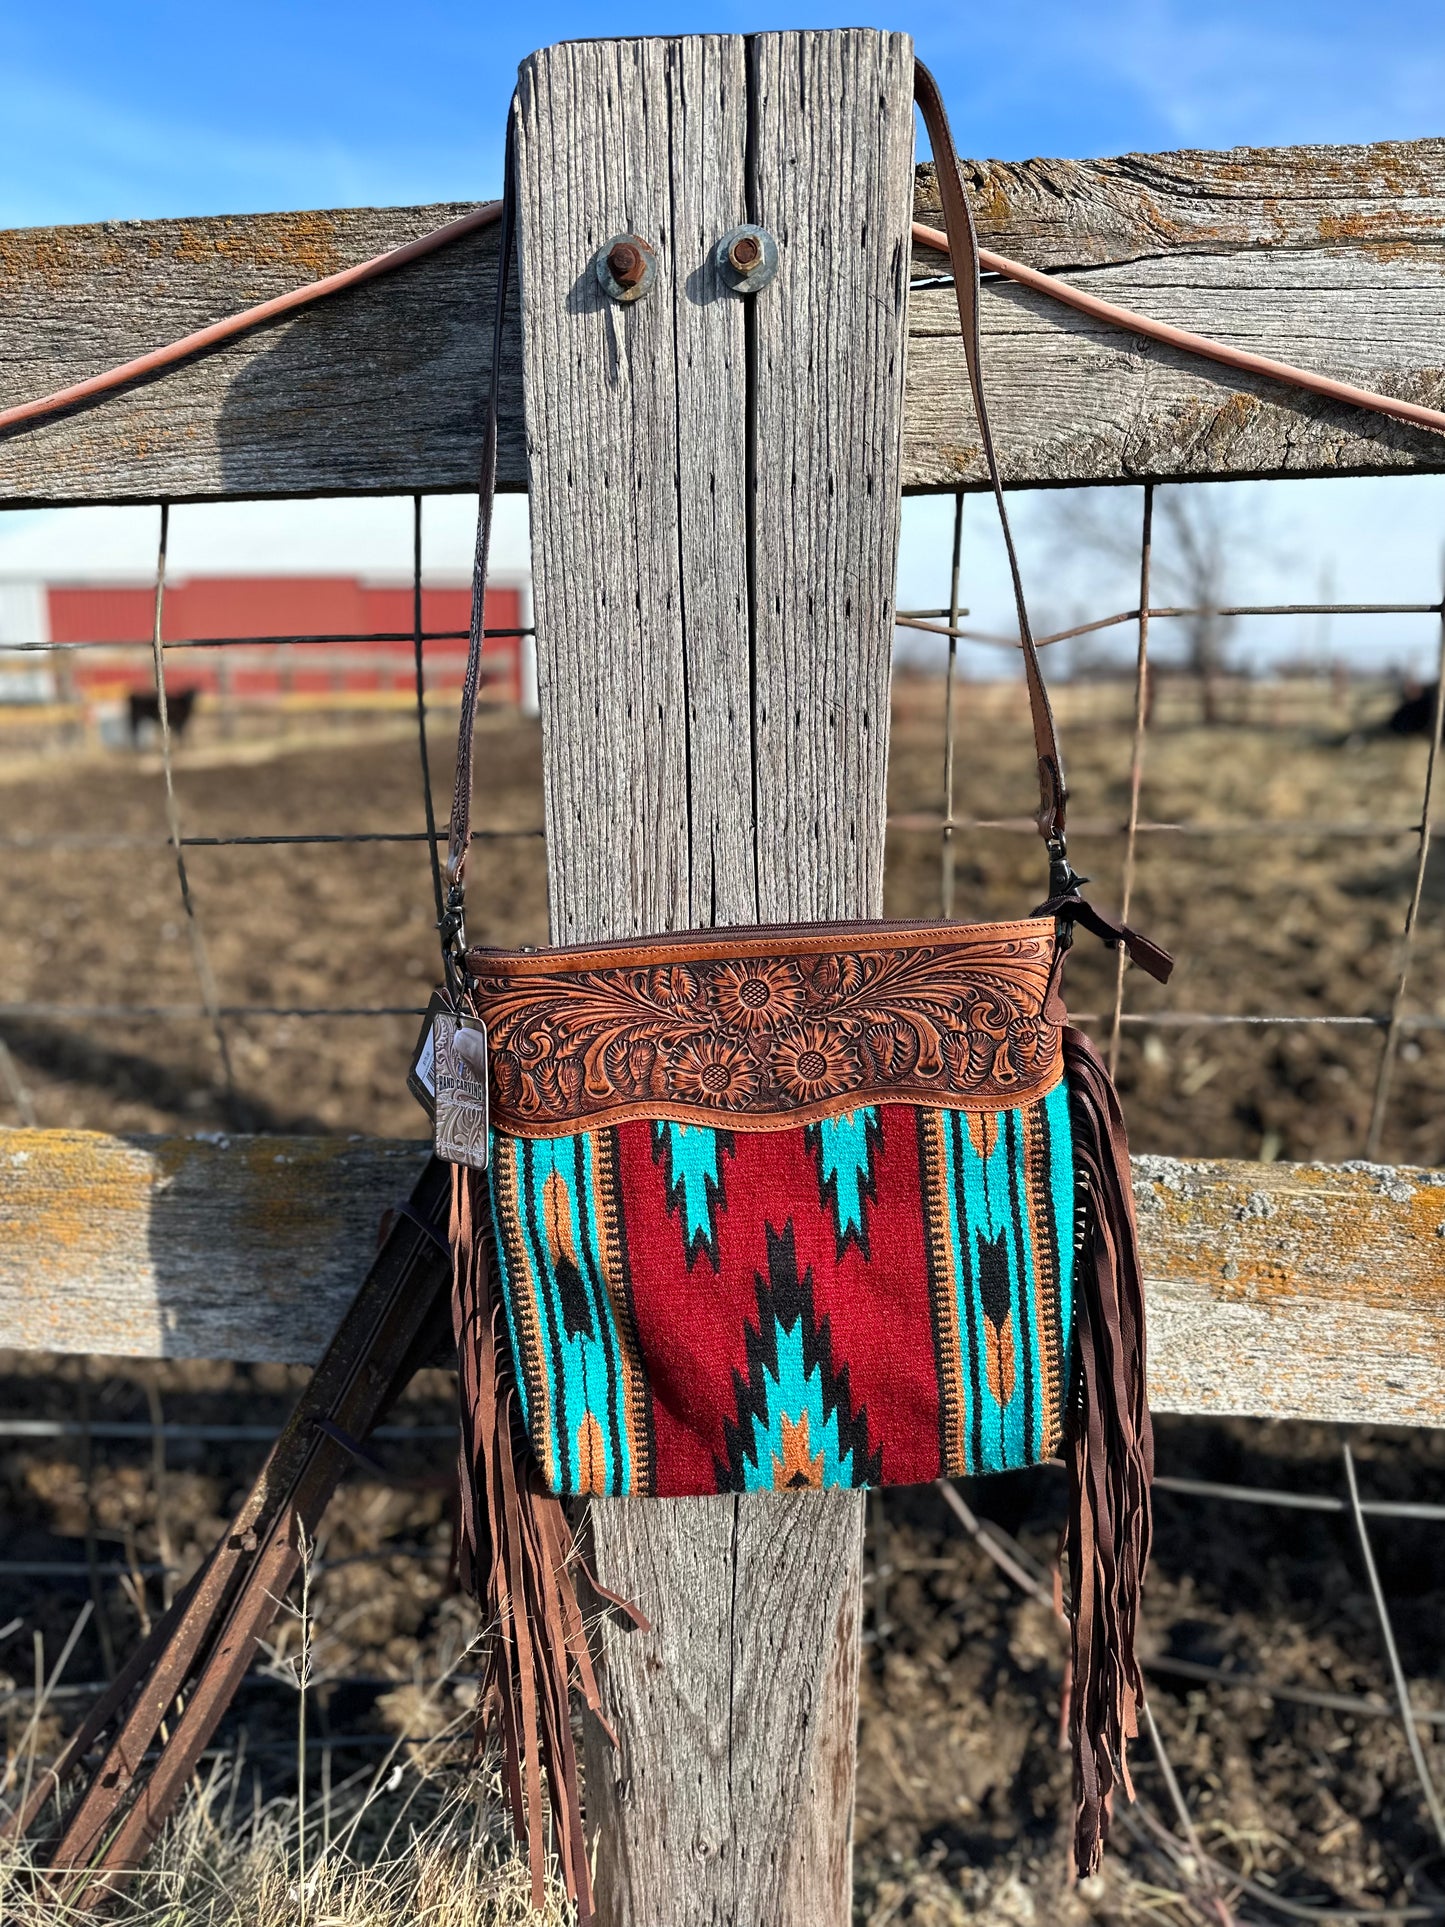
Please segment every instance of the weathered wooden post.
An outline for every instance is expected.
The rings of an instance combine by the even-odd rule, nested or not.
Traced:
[[[904,35],[858,31],[564,43],[524,63],[518,104],[519,254],[553,940],[567,941],[717,924],[878,914],[881,906],[888,709],[911,207],[911,44]],[[622,1750],[594,1742],[588,1756],[601,1914],[608,1927],[841,1927],[848,1921],[862,1510],[857,1494],[664,1502],[612,1500],[593,1507],[602,1577],[643,1604],[655,1631],[612,1640],[605,1687]],[[777,240],[777,278],[752,296],[732,293],[713,257],[720,237],[751,221]],[[606,294],[593,267],[600,248],[630,232],[656,250],[656,282],[642,298],[621,304]]]

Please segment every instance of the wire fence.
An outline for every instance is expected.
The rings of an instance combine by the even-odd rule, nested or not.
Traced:
[[[1365,1014],[1279,1008],[1254,1012],[1128,1008],[1126,960],[1118,956],[1111,1004],[1078,1014],[1079,1021],[1103,1026],[1111,1068],[1117,1069],[1122,1033],[1129,1030],[1279,1026],[1378,1032],[1380,1040],[1371,1104],[1358,1149],[1369,1160],[1380,1154],[1401,1042],[1410,1033],[1445,1032],[1445,1014],[1407,1007],[1432,841],[1445,683],[1445,601],[1178,604],[1150,606],[1155,488],[1143,486],[1136,605],[1038,637],[1043,647],[1133,624],[1136,633],[1127,807],[1122,819],[1075,819],[1075,835],[1117,838],[1122,844],[1121,915],[1129,917],[1142,838],[1319,842],[1414,837],[1413,878],[1389,997],[1380,1009]],[[160,536],[151,643],[169,821],[166,833],[0,830],[0,850],[33,851],[174,849],[178,892],[192,949],[198,1002],[18,998],[0,1001],[3,1020],[206,1021],[212,1028],[228,1091],[234,1090],[225,1025],[244,1018],[389,1018],[423,1014],[425,1003],[222,1001],[211,974],[205,930],[190,884],[183,853],[195,849],[421,844],[427,848],[436,888],[439,836],[432,797],[424,645],[465,640],[466,630],[423,627],[422,495],[413,497],[412,629],[183,638],[163,638],[168,504],[157,504]],[[1152,623],[1202,617],[1382,616],[1433,616],[1440,622],[1434,713],[1418,811],[1411,815],[1331,821],[1255,816],[1198,821],[1151,818],[1140,809],[1147,755]],[[203,834],[186,831],[174,796],[174,742],[168,718],[166,655],[180,649],[254,650],[258,645],[319,647],[402,642],[413,644],[418,760],[424,826],[375,830],[297,830]],[[898,628],[939,637],[946,643],[940,797],[937,812],[901,811],[889,815],[889,830],[938,836],[939,908],[945,918],[955,914],[958,837],[968,833],[1033,834],[1031,818],[959,814],[957,800],[960,642],[1016,651],[1017,638],[966,626],[960,599],[965,493],[955,495],[948,607],[898,612]],[[475,843],[523,843],[543,840],[541,824],[473,829]],[[5,645],[9,651],[69,654],[94,644],[32,640]],[[15,1103],[19,1074],[0,1040],[0,1079]],[[531,639],[531,626],[486,627],[485,639]]]
[[[1133,903],[1140,837],[1163,836],[1280,841],[1412,836],[1417,840],[1412,880],[1388,1008],[1370,1015],[1288,1010],[1252,1013],[1126,1009],[1126,956],[1118,954],[1112,1004],[1106,1011],[1078,1013],[1078,1021],[1104,1024],[1111,1072],[1117,1072],[1122,1031],[1126,1027],[1298,1026],[1379,1031],[1381,1040],[1370,1110],[1359,1151],[1367,1160],[1379,1157],[1401,1039],[1408,1031],[1445,1031],[1445,1016],[1405,1008],[1431,850],[1445,701],[1445,602],[1334,602],[1150,606],[1154,537],[1155,484],[1144,484],[1138,556],[1139,598],[1135,606],[1036,638],[1040,648],[1132,623],[1137,628],[1127,808],[1122,822],[1075,821],[1075,834],[1119,836],[1123,843],[1120,915],[1127,922]],[[1150,624],[1166,619],[1258,617],[1432,615],[1440,622],[1429,745],[1417,813],[1410,817],[1329,822],[1258,817],[1205,823],[1153,820],[1140,813],[1151,693]],[[961,626],[960,572],[965,492],[955,494],[950,606],[944,611],[900,611],[898,626],[947,638],[940,815],[914,814],[889,820],[897,827],[938,834],[940,845],[940,902],[944,916],[953,915],[957,835],[964,831],[1035,833],[1031,819],[960,817],[956,810],[958,644],[962,639],[1017,651],[1018,639]]]
[[[1371,1725],[1394,1722],[1406,1737],[1425,1811],[1435,1814],[1440,1800],[1422,1735],[1445,1734],[1445,1709],[1417,1701],[1407,1681],[1377,1566],[1371,1524],[1445,1522],[1445,1504],[1374,1499],[1363,1493],[1349,1445],[1344,1446],[1341,1492],[1307,1492],[1161,1475],[1157,1488],[1195,1503],[1282,1513],[1306,1511],[1336,1516],[1352,1526],[1387,1661],[1387,1682],[1365,1692],[1341,1692],[1326,1684],[1234,1663],[1208,1664],[1166,1652],[1149,1655],[1144,1670],[1155,1681],[1316,1711]],[[420,1682],[404,1673],[317,1664],[308,1694],[325,1730],[306,1737],[306,1754],[328,1772],[333,1758],[441,1743],[435,1731],[414,1732],[403,1724],[410,1701],[391,1704],[381,1731],[373,1723],[391,1695]],[[167,1445],[252,1444],[260,1448],[271,1434],[265,1425],[169,1421],[155,1404],[150,1422],[96,1418],[0,1420],[0,1439],[65,1449],[82,1443],[88,1472],[97,1447],[150,1445],[162,1469]],[[294,1770],[298,1742],[275,1734],[296,1694],[283,1660],[267,1657],[244,1680],[227,1739],[207,1749],[206,1760],[274,1760],[285,1773]],[[186,1572],[177,1560],[98,1558],[92,1540],[87,1561],[0,1560],[0,1580],[85,1589],[119,1587],[132,1602],[157,1581],[172,1587]],[[959,1527],[1019,1592],[1052,1614],[1057,1611],[1051,1576],[1035,1554],[998,1523],[977,1513],[956,1486],[939,1487]],[[359,1552],[317,1553],[308,1564],[314,1580],[358,1568],[413,1566],[428,1570],[427,1593],[440,1599],[448,1590],[449,1546],[398,1537]],[[110,1684],[105,1677],[8,1685],[0,1694],[0,1715],[22,1719],[42,1700],[71,1721]],[[1294,1917],[1300,1904],[1216,1860],[1217,1879],[1232,1911],[1245,1898],[1249,1914],[1230,1912],[1229,1919]],[[415,1421],[381,1426],[372,1441],[382,1451],[435,1448],[451,1438],[449,1426]],[[1143,1731],[1158,1775],[1192,1830],[1194,1824],[1162,1732],[1149,1714]],[[874,1602],[866,1643],[886,1642],[890,1634],[882,1618],[883,1588],[901,1575],[876,1544],[867,1580]],[[1315,1907],[1309,1918],[1441,1918],[1434,1905],[1394,1908]],[[1205,1857],[1175,1869],[1178,1897],[1193,1907]],[[1158,1825],[1148,1794],[1139,1808],[1120,1811],[1125,1829]],[[477,1682],[471,1673],[453,1672],[448,1683],[462,1693]],[[12,1619],[0,1636],[22,1629],[22,1619]]]
[[[423,495],[412,496],[412,629],[208,637],[165,637],[166,566],[171,506],[158,502],[159,537],[150,640],[167,816],[167,834],[14,831],[0,834],[0,849],[35,851],[171,849],[200,1002],[135,1003],[23,998],[0,1002],[0,1018],[18,1021],[45,1019],[85,1023],[121,1020],[207,1022],[215,1043],[226,1101],[234,1104],[237,1086],[226,1025],[241,1018],[386,1018],[424,1014],[425,1004],[222,1002],[215,983],[204,924],[190,884],[184,853],[191,849],[422,844],[428,849],[437,912],[441,909],[438,829],[432,793],[425,652],[426,643],[467,641],[469,630],[423,627]],[[269,834],[187,835],[183,829],[174,783],[175,742],[171,724],[166,656],[175,650],[208,649],[254,652],[258,647],[316,646],[333,652],[347,645],[402,642],[412,643],[418,765],[424,827],[398,830],[290,831]],[[34,1107],[12,1052],[0,1037],[0,1082],[24,1124],[35,1123]],[[66,656],[100,646],[95,643],[31,639],[4,645],[13,653]],[[537,828],[476,828],[470,834],[473,843],[541,840],[543,831]],[[531,625],[483,627],[483,640],[531,638]]]
[[[464,639],[466,631],[423,628],[422,495],[413,497],[412,630],[173,639],[164,636],[170,505],[160,504],[150,652],[158,712],[165,832],[2,830],[0,850],[57,853],[170,849],[174,859],[174,898],[187,934],[197,996],[193,1002],[21,998],[0,1002],[0,1019],[73,1022],[201,1020],[209,1028],[227,1097],[237,1092],[230,1027],[247,1018],[379,1019],[422,1014],[424,1003],[234,1001],[220,994],[211,959],[210,931],[187,869],[187,851],[248,847],[418,845],[427,850],[433,895],[440,911],[441,891],[428,719],[425,645]],[[176,743],[170,715],[167,661],[180,649],[245,650],[264,645],[333,648],[411,642],[420,825],[381,830],[327,829],[203,834],[188,830],[176,780]],[[1117,1066],[1125,1032],[1144,1029],[1297,1026],[1360,1030],[1380,1038],[1368,1116],[1359,1149],[1370,1160],[1379,1155],[1402,1041],[1412,1031],[1445,1030],[1445,1015],[1408,1008],[1437,796],[1445,673],[1437,681],[1429,749],[1417,807],[1377,819],[1340,821],[1242,816],[1215,821],[1169,820],[1146,815],[1152,624],[1197,616],[1432,615],[1441,623],[1439,662],[1445,672],[1445,602],[1236,604],[1211,611],[1181,605],[1151,606],[1155,490],[1143,489],[1137,605],[1039,638],[1047,645],[1132,624],[1136,632],[1125,810],[1121,816],[1078,820],[1076,833],[1116,838],[1121,846],[1121,910],[1127,919],[1136,893],[1140,850],[1145,839],[1331,840],[1413,836],[1416,847],[1387,1006],[1366,1014],[1292,1009],[1249,1012],[1129,1008],[1129,975],[1119,955],[1109,1002],[1081,1017],[1102,1027],[1111,1066]],[[1445,1712],[1412,1703],[1372,1548],[1370,1522],[1445,1522],[1445,1506],[1423,1500],[1391,1501],[1362,1496],[1347,1446],[1344,1489],[1333,1495],[1161,1476],[1159,1487],[1195,1502],[1333,1513],[1351,1522],[1390,1668],[1391,1695],[1342,1694],[1296,1681],[1162,1656],[1149,1663],[1156,1674],[1399,1723],[1409,1744],[1421,1795],[1445,1849],[1445,1821],[1418,1729],[1445,1729]],[[945,918],[957,911],[959,838],[970,832],[1033,833],[1029,818],[965,814],[957,807],[961,695],[960,644],[1015,648],[1017,640],[966,627],[963,594],[964,494],[955,497],[948,607],[899,613],[899,627],[940,637],[946,649],[938,810],[895,812],[889,828],[937,839],[938,906]],[[275,1435],[268,1425],[166,1422],[156,1408],[149,1422],[98,1419],[86,1407],[80,1417],[0,1418],[0,1439],[39,1452],[78,1447],[88,1491],[98,1446],[148,1444],[159,1500],[169,1445],[262,1445]],[[169,1589],[182,1570],[176,1556],[103,1558],[91,1528],[83,1561],[18,1557],[0,1560],[0,1579],[89,1587],[124,1586],[133,1600],[153,1580]],[[1048,1580],[1021,1547],[959,1500],[953,1507],[963,1527],[1023,1590],[1045,1598]],[[318,1572],[403,1558],[433,1567],[438,1592],[446,1585],[447,1548],[412,1537],[317,1563]],[[440,1449],[451,1427],[415,1424],[386,1426],[374,1436],[382,1445]],[[0,1083],[21,1123],[34,1123],[35,1109],[13,1056],[0,1039]],[[475,830],[476,841],[535,842],[544,835],[540,824]],[[319,1749],[392,1744],[392,1736],[366,1733],[314,1741]],[[6,649],[63,654],[91,645],[37,640]],[[533,631],[516,626],[485,630],[487,637],[522,639]],[[1166,1780],[1177,1789],[1156,1729],[1151,1733]],[[341,1673],[335,1683],[375,1684],[381,1676]],[[82,1682],[65,1689],[77,1701],[99,1686]],[[16,1684],[2,1699],[21,1704],[30,1690]],[[1429,1910],[1396,1910],[1395,1917],[1444,1917]],[[1255,1892],[1258,1905],[1299,1912]]]

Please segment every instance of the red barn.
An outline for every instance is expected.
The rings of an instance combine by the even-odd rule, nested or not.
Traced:
[[[167,656],[167,684],[233,703],[386,707],[415,695],[410,503],[378,499],[357,504],[257,503],[174,509],[161,633],[168,644],[231,644],[178,650]],[[95,708],[153,684],[149,646],[154,618],[156,511],[83,509],[16,521],[0,551],[0,701],[63,695]],[[420,604],[427,688],[442,696],[462,683],[471,610],[470,553],[475,504],[455,498],[428,504],[428,562]],[[483,701],[530,707],[532,651],[520,632],[531,623],[524,505],[509,505],[485,609],[485,627]],[[5,650],[9,643],[66,645],[40,654]]]
[[[375,585],[352,577],[195,577],[167,586],[163,612],[163,639],[168,642],[256,637],[259,646],[199,650],[169,659],[168,678],[174,684],[243,700],[414,689],[413,597],[410,585]],[[154,621],[154,591],[134,585],[45,584],[50,642],[91,645],[149,642]],[[428,687],[437,691],[461,685],[472,595],[468,587],[424,587],[422,619]],[[68,655],[72,686],[81,699],[104,697],[152,685],[151,662],[142,652],[99,647],[94,658],[83,648]],[[517,705],[523,697],[521,637],[504,635],[488,638],[483,652],[485,699]],[[524,626],[524,587],[512,584],[489,589],[484,615],[486,628],[515,631]],[[279,645],[264,638],[336,636],[336,642]]]

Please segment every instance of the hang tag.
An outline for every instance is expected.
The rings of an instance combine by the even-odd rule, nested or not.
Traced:
[[[433,1025],[437,1014],[452,1013],[453,1007],[446,992],[439,988],[432,992],[406,1077],[407,1087],[430,1118],[435,1118],[435,1051]]]
[[[434,1143],[437,1156],[445,1161],[483,1171],[488,1163],[489,1133],[486,1031],[479,1021],[443,1008],[432,1019],[432,1077],[434,1088]]]

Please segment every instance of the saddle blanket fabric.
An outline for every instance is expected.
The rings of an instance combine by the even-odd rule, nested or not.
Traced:
[[[527,1432],[549,1488],[558,1494],[667,1495],[913,1483],[1035,1464],[1058,1450],[1068,1392],[1075,1242],[1075,1172],[1067,1085],[1061,1080],[1039,1100],[993,1113],[882,1104],[797,1127],[748,1132],[646,1119],[539,1140],[494,1133],[488,1175],[503,1297]]]

